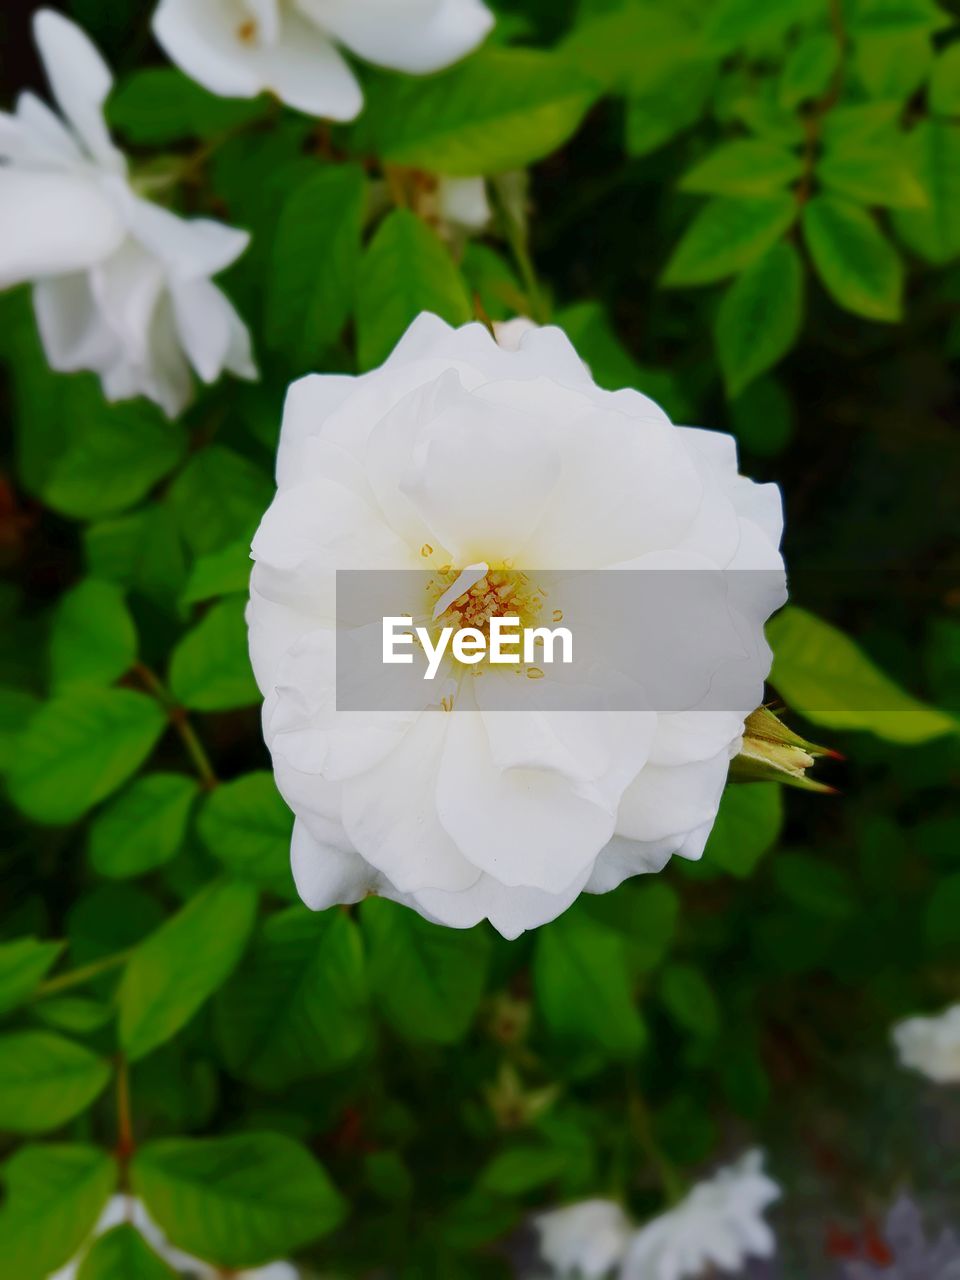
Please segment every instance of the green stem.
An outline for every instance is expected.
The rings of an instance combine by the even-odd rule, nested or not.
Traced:
[[[135,673],[148,690],[154,695],[164,708],[196,770],[204,789],[213,790],[220,783],[208,755],[186,713],[156,674],[145,663],[139,662],[134,667]]]
[[[532,319],[541,324],[549,321],[549,309],[539,282],[529,249],[524,229],[513,216],[495,182],[491,184],[506,237],[527,294]]]
[[[645,1102],[632,1077],[628,1073],[627,1084],[628,1110],[633,1133],[638,1145],[656,1170],[668,1205],[676,1204],[684,1195],[684,1186],[678,1171],[659,1146],[654,1136],[649,1112]]]
[[[132,954],[133,948],[114,954],[67,973],[59,975],[40,984],[33,995],[33,1000],[41,1000],[78,986],[84,985],[95,978],[124,964]]]

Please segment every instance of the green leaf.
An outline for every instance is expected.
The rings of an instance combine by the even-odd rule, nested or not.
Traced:
[[[502,1152],[495,1156],[480,1173],[478,1180],[479,1187],[494,1194],[508,1196],[521,1196],[556,1179],[563,1171],[568,1162],[567,1153],[554,1147],[524,1145]]]
[[[228,598],[212,606],[197,625],[178,644],[172,654],[169,679],[171,689],[177,699],[188,709],[204,711],[225,710],[252,705],[260,701],[260,696],[249,661],[246,636],[245,599]]]
[[[65,944],[60,941],[40,941],[32,936],[0,944],[0,1015],[5,1014],[31,997],[37,987],[63,950]]]
[[[579,24],[561,47],[568,63],[612,91],[652,98],[660,95],[667,83],[679,81],[686,87],[692,63],[700,51],[697,31],[689,15],[674,7],[627,3],[608,7],[611,11],[602,13]]]
[[[706,45],[715,52],[725,54],[737,47],[762,39],[770,40],[782,34],[792,26],[820,16],[820,7],[815,0],[772,0],[760,7],[751,0],[719,0],[710,9],[703,23],[702,36]]]
[[[933,61],[933,48],[928,34],[922,31],[913,32],[864,34],[855,42],[853,62],[860,80],[870,97],[906,101],[922,86],[930,71]]]
[[[84,1259],[77,1274],[77,1280],[176,1280],[176,1274],[149,1246],[133,1225],[123,1222],[96,1240]]]
[[[232,875],[289,897],[293,887],[290,865],[290,848],[293,820],[292,815],[279,794],[272,773],[264,771],[251,773],[216,788],[205,801],[198,820],[198,832],[207,850],[223,864]]]
[[[111,1007],[100,1002],[82,997],[63,996],[63,997],[45,998],[36,1002],[30,1010],[36,1018],[55,1029],[78,1035],[86,1035],[103,1027],[113,1019],[113,1011]]]
[[[803,314],[804,273],[799,254],[792,244],[783,241],[776,244],[739,276],[728,288],[717,311],[715,334],[718,355],[729,397],[736,397],[752,381],[780,360],[795,344],[802,324]]]
[[[153,699],[125,689],[74,689],[44,704],[31,720],[20,740],[7,780],[10,794],[18,807],[38,822],[57,825],[72,822],[115,791],[147,758],[166,727],[166,716]]]
[[[214,881],[139,945],[126,966],[118,991],[120,1043],[131,1059],[139,1059],[176,1034],[229,976],[240,959],[252,929],[257,905],[257,893],[249,886]]]
[[[169,499],[185,540],[195,553],[201,555],[221,549],[243,539],[249,545],[253,534],[274,492],[271,478],[244,457],[223,446],[212,445],[198,451],[180,473],[170,490]]]
[[[869,213],[846,201],[831,196],[819,195],[808,201],[803,214],[804,237],[818,274],[826,289],[841,307],[872,320],[894,322],[900,318],[903,283],[903,265],[896,251],[879,229]]]
[[[207,138],[236,129],[265,115],[269,109],[269,99],[265,96],[254,99],[225,98],[208,92],[174,67],[151,67],[138,70],[125,78],[107,102],[107,115],[109,123],[134,143],[153,147],[191,138]]]
[[[812,33],[803,37],[789,53],[780,75],[778,97],[783,106],[791,109],[803,101],[817,97],[826,91],[840,60],[840,47],[837,40],[831,33]]]
[[[16,757],[18,740],[24,727],[41,706],[40,700],[26,690],[6,688],[0,688],[0,773],[7,772]]]
[[[129,669],[137,655],[137,632],[121,592],[114,584],[88,578],[63,596],[58,604],[52,627],[50,654],[51,677],[54,688],[88,685],[98,686],[109,685]]]
[[[13,1133],[31,1134],[56,1129],[86,1109],[105,1088],[111,1074],[110,1065],[86,1048],[49,1032],[25,1030],[0,1037],[0,1129]]]
[[[371,151],[385,162],[450,176],[489,175],[526,166],[555,150],[572,135],[599,92],[599,86],[563,57],[540,50],[490,48],[446,71],[424,78],[379,75],[366,85],[366,109],[357,130],[356,148]]]
[[[849,874],[840,868],[822,860],[800,853],[783,853],[773,863],[773,875],[781,892],[803,911],[830,920],[841,920],[852,916],[858,909],[855,887]]]
[[[937,57],[933,67],[928,94],[929,109],[934,113],[950,116],[960,115],[960,43],[956,42],[949,46]]]
[[[537,1006],[552,1034],[561,1041],[587,1046],[612,1059],[630,1059],[641,1050],[646,1034],[635,1004],[627,959],[627,944],[619,935],[581,911],[570,911],[537,932],[535,945],[533,975]]]
[[[929,197],[926,209],[899,210],[892,217],[900,239],[912,250],[934,265],[944,265],[960,256],[960,125],[928,120],[918,125],[909,136],[908,146],[924,189]]]
[[[753,382],[730,403],[729,409],[737,439],[746,448],[759,457],[775,456],[785,448],[795,432],[794,408],[792,400],[778,381],[772,377],[764,377]]]
[[[24,1146],[6,1161],[2,1175],[6,1193],[0,1213],[0,1256],[9,1275],[17,1280],[43,1280],[73,1257],[91,1233],[115,1185],[118,1166],[108,1154],[92,1147],[64,1145]]]
[[[433,232],[408,210],[397,209],[383,221],[365,255],[360,272],[357,315],[359,359],[362,368],[369,369],[383,362],[414,318],[424,311],[433,312],[452,324],[463,324],[471,318],[471,305],[462,276],[444,246]]]
[[[484,989],[489,957],[489,939],[481,929],[453,930],[428,922],[413,911],[392,903],[372,898],[363,902],[360,912],[362,928],[367,947],[370,987],[385,1018],[399,1034],[410,1040],[450,1044],[463,1040],[474,1018]]]
[[[90,832],[90,859],[97,873],[108,878],[121,879],[141,875],[169,861],[176,855],[183,841],[191,808],[197,793],[197,785],[192,779],[182,774],[154,773],[139,779],[117,797],[94,819]]]
[[[297,1142],[275,1133],[246,1133],[218,1139],[174,1139],[149,1143],[136,1154],[131,1167],[133,1186],[154,1221],[174,1245],[219,1266],[234,1269],[257,1266],[292,1253],[331,1231],[341,1220],[346,1206],[320,1164]]]
[[[774,783],[752,783],[727,787],[724,791],[716,820],[703,854],[705,865],[717,866],[739,878],[750,877],[762,856],[777,842],[783,822],[783,801],[781,787]]]
[[[940,878],[934,886],[927,903],[924,924],[926,940],[929,947],[934,950],[946,947],[955,947],[960,941],[960,874],[953,874]]]
[[[782,610],[768,625],[768,637],[775,654],[770,680],[789,707],[814,723],[837,729],[863,729],[888,740],[907,744],[924,742],[958,730],[958,722],[947,714],[926,706],[896,685],[849,638],[828,623],[793,604]]]
[[[721,144],[685,174],[679,185],[682,190],[697,193],[736,196],[762,196],[775,193],[801,176],[803,163],[797,154],[771,142],[758,139],[743,139]]]
[[[188,605],[231,594],[246,594],[249,588],[251,568],[250,545],[248,541],[242,540],[200,557],[195,562],[180,598],[182,605]]]
[[[712,991],[701,971],[692,965],[674,964],[666,967],[661,976],[660,987],[660,996],[665,1008],[678,1025],[695,1035],[710,1038],[716,1035],[720,1025],[720,1011]]]
[[[234,1074],[267,1090],[280,1090],[293,1083],[339,1069],[356,1057],[368,1040],[367,993],[362,946],[356,925],[338,910],[316,913],[298,906],[268,918],[233,977],[218,998],[216,1009],[218,1032],[227,1065]]]
[[[900,104],[894,101],[883,101],[836,107],[825,115],[822,122],[822,140],[826,149],[845,149],[865,148],[875,145],[890,145],[899,135]]]
[[[268,346],[286,355],[289,364],[297,370],[310,369],[320,358],[324,348],[338,337],[354,304],[366,190],[365,173],[356,165],[320,167],[291,191],[284,202],[272,248],[265,330]]]
[[[859,0],[852,17],[852,29],[857,35],[884,33],[893,36],[902,36],[912,33],[929,34],[951,21],[934,0]]]
[[[185,551],[172,510],[167,504],[155,503],[135,513],[89,526],[85,531],[85,548],[88,567],[93,576],[115,582],[167,607],[175,600],[186,574]]]
[[[643,92],[636,92],[626,101],[626,150],[630,156],[647,155],[696,123],[704,112],[716,75],[714,63],[683,62],[681,74],[672,66],[665,72],[662,79]]]
[[[922,208],[928,205],[928,198],[918,178],[904,139],[899,133],[882,140],[875,138],[865,141],[855,138],[839,142],[827,148],[816,169],[817,180],[824,186],[854,201],[868,205],[893,208]]]
[[[662,284],[673,287],[709,284],[740,272],[765,253],[784,233],[796,218],[797,206],[793,197],[787,193],[776,196],[735,199],[719,198],[710,201],[693,220],[668,262],[662,277]]]

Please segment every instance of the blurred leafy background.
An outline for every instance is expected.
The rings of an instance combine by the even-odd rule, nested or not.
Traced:
[[[957,365],[960,349],[960,5],[929,0],[501,0],[492,41],[456,68],[421,80],[361,68],[368,106],[356,125],[331,128],[269,103],[214,99],[163,62],[149,38],[149,10],[137,0],[74,0],[68,7],[119,71],[109,117],[153,194],[253,231],[253,244],[224,282],[254,333],[262,382],[210,388],[173,424],[143,401],[108,407],[93,377],[48,372],[23,290],[0,299],[1,404],[12,428],[0,452],[0,770],[4,776],[0,991],[0,1125],[6,1198],[0,1212],[0,1274],[40,1280],[73,1255],[116,1182],[132,1185],[176,1244],[225,1268],[292,1256],[333,1275],[497,1277],[515,1272],[516,1232],[533,1208],[591,1194],[623,1194],[641,1216],[701,1169],[750,1142],[765,1146],[786,1198],[774,1212],[783,1277],[831,1275],[905,1187],[940,1224],[960,1218],[960,1099],[898,1068],[888,1040],[894,1019],[960,998],[960,629]],[[783,486],[794,603],[770,626],[777,657],[771,684],[794,726],[846,756],[821,772],[842,794],[822,797],[762,784],[730,787],[704,859],[578,903],[558,921],[510,944],[486,929],[448,932],[381,900],[315,915],[298,905],[287,867],[291,820],[270,777],[242,625],[249,539],[272,493],[272,461],[285,385],[303,373],[373,368],[422,308],[456,322],[526,315],[563,325],[603,386],[638,386],[681,420],[734,432],[747,473]],[[2,98],[40,79],[29,45],[29,4],[0,12]],[[485,176],[492,220],[469,232],[442,216],[445,179]]]

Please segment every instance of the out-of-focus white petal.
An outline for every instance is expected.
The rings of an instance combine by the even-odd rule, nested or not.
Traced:
[[[298,0],[299,7],[319,25],[329,31],[347,47],[369,61],[398,70],[419,73],[434,71],[454,63],[482,42],[493,26],[493,14],[480,0],[365,0],[361,5],[354,0]]]
[[[469,230],[481,230],[489,223],[492,213],[486,191],[486,185],[483,177],[458,179],[441,179],[438,190],[438,210],[441,218]]]
[[[116,336],[106,322],[93,297],[88,273],[77,273],[39,281],[33,289],[34,309],[44,350],[51,367],[60,372],[104,369],[116,360],[118,344]]]
[[[113,204],[93,182],[72,175],[0,167],[0,289],[23,282],[83,270],[106,258],[121,242],[125,230]]]
[[[113,144],[103,116],[103,105],[113,85],[112,73],[99,52],[80,27],[56,11],[43,8],[34,16],[34,34],[54,96],[64,116],[80,140],[101,167],[121,173],[125,172],[126,163],[122,154]]]

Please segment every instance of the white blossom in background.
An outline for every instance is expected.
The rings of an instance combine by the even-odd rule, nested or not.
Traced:
[[[507,938],[557,917],[583,892],[606,892],[631,875],[660,870],[673,854],[697,859],[705,846],[746,717],[759,702],[770,656],[762,636],[763,619],[786,598],[778,544],[783,526],[779,490],[739,477],[733,439],[717,433],[676,427],[653,401],[635,391],[605,392],[597,387],[566,337],[556,328],[532,329],[515,352],[504,350],[480,324],[453,330],[434,316],[422,315],[383,367],[358,378],[317,374],[297,382],[288,394],[278,454],[278,492],[256,535],[248,617],[251,659],[265,701],[263,723],[279,788],[296,815],[291,860],[300,895],[314,910],[380,893],[450,927],[470,927],[486,917]],[[770,569],[778,586],[741,621],[753,649],[737,711],[544,711],[538,701],[556,687],[548,680],[516,680],[516,671],[489,667],[478,680],[448,666],[438,682],[418,681],[409,712],[336,710],[337,569],[426,570],[455,585],[468,567],[477,592],[485,591],[492,564],[579,570],[614,568]],[[525,699],[524,710],[488,709],[504,679]],[[456,712],[442,714],[439,692],[447,679],[456,682]],[[693,653],[714,644],[708,628],[689,635]],[[396,601],[398,612],[423,615],[427,600]]]
[[[485,180],[481,177],[471,178],[440,178],[437,193],[438,215],[444,222],[468,232],[482,231],[491,220],[492,212],[486,190]]]
[[[493,25],[493,15],[480,0],[160,0],[152,25],[159,44],[182,70],[213,93],[228,97],[252,97],[267,90],[290,106],[311,115],[336,120],[354,119],[364,105],[360,86],[338,45],[379,66],[415,73],[432,72],[456,62],[483,40]]]
[[[493,327],[495,338],[499,346],[509,351],[518,351],[525,336],[538,328],[537,323],[525,316],[517,316],[505,321],[494,322]]]
[[[892,1031],[892,1037],[902,1064],[919,1072],[938,1083],[960,1083],[960,1003],[950,1007],[937,1017],[912,1017],[895,1025]]]
[[[632,1237],[619,1272],[619,1280],[694,1280],[715,1268],[724,1273],[738,1273],[750,1258],[769,1258],[776,1250],[775,1236],[762,1214],[782,1194],[779,1186],[763,1170],[763,1156],[758,1150],[746,1153],[736,1164],[719,1170],[713,1177],[696,1185],[679,1204],[642,1226]]]
[[[224,1272],[172,1246],[150,1217],[142,1203],[132,1195],[116,1194],[109,1200],[89,1239],[74,1259],[51,1276],[48,1280],[76,1280],[84,1260],[96,1240],[118,1226],[128,1224],[136,1229],[153,1251],[178,1274],[187,1275],[193,1280],[220,1280]],[[229,1272],[233,1280],[300,1280],[300,1272],[289,1263],[278,1261],[259,1268]]]
[[[533,1220],[540,1238],[540,1255],[555,1276],[563,1280],[575,1276],[581,1280],[603,1280],[623,1258],[631,1235],[631,1223],[621,1206],[616,1202],[599,1199],[593,1199],[539,1214]]]
[[[112,143],[102,109],[114,81],[97,48],[76,25],[55,11],[41,10],[34,17],[34,34],[60,116],[28,91],[19,96],[14,114],[0,113],[0,288],[33,282],[35,311],[45,352],[53,369],[65,372],[88,370],[98,374],[110,401],[144,394],[174,417],[191,400],[194,370],[204,382],[214,382],[225,369],[243,378],[255,378],[248,331],[231,304],[211,280],[247,248],[248,234],[207,219],[185,219],[138,196],[130,180],[125,156]]]

